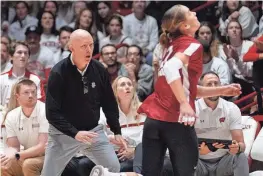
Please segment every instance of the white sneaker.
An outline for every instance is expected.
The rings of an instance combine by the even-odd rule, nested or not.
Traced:
[[[109,172],[107,168],[104,168],[104,167],[100,165],[95,165],[97,166],[93,167],[92,172],[91,170],[90,176],[126,176],[126,174],[124,173],[115,173]]]
[[[97,166],[93,167],[92,172],[91,170],[90,176],[106,176],[104,173],[105,168],[104,167],[100,165],[95,165]]]

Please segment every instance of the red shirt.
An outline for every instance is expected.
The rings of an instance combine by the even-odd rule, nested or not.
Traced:
[[[167,83],[166,78],[162,72],[163,67],[164,63],[170,59],[179,59],[174,57],[173,57],[175,53],[180,52],[185,54],[189,56],[189,61],[188,65],[184,65],[182,69],[179,70],[184,90],[188,100],[193,109],[195,109],[195,101],[197,93],[197,85],[200,77],[202,73],[202,59],[203,49],[201,44],[195,39],[191,37],[186,36],[182,36],[177,38],[172,41],[169,47],[164,55],[163,60],[161,64],[159,72],[159,76],[155,85],[155,89],[154,93],[149,96],[143,103],[138,110],[138,113],[144,113],[150,118],[162,121],[173,122],[178,122],[178,119],[180,111],[180,105],[172,91],[169,84]]]
[[[244,62],[248,62],[252,61],[253,62],[258,60],[259,58],[259,53],[260,53],[257,48],[255,44],[253,44],[248,51],[243,57],[243,60]],[[263,41],[263,35],[261,35],[258,39],[259,41]]]

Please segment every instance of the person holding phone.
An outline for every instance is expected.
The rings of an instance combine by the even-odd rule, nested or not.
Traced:
[[[227,146],[221,143],[216,142],[212,144],[212,148],[207,146],[209,145],[203,142],[199,145],[199,159],[198,164],[196,170],[196,176],[207,176],[213,174],[217,176],[225,175],[244,176],[249,176],[249,170],[248,161],[246,156],[243,152],[245,151],[245,146],[243,134],[242,130],[241,117],[241,113],[239,108],[233,103],[225,100],[217,96],[218,97],[202,98],[197,100],[195,104],[196,108],[196,113],[199,118],[196,120],[195,127],[196,132],[198,138],[216,139],[225,140],[232,140],[232,144]],[[220,86],[220,81],[219,77],[216,73],[212,72],[207,72],[201,76],[200,82],[202,86],[209,87],[215,87]]]

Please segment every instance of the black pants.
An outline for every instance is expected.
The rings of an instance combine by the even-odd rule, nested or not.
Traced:
[[[255,61],[253,64],[253,78],[254,84],[261,88],[263,87],[263,77],[262,79],[263,71],[263,60],[257,60],[259,61]]]
[[[62,174],[62,176],[85,176],[89,175],[92,169],[95,165],[94,163],[85,156],[81,157],[73,157],[67,165]]]
[[[198,150],[197,137],[194,128],[195,127],[185,126],[183,124],[166,122],[155,120],[147,118],[144,124],[143,139],[143,156],[142,175],[147,176],[160,176],[162,172],[162,168],[163,166],[165,153],[168,148],[173,169],[174,176],[194,176],[195,168],[197,164],[199,155]]]

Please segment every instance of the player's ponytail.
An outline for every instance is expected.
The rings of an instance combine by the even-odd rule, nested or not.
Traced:
[[[168,31],[164,30],[163,31],[163,32],[160,36],[160,37],[159,41],[163,48],[167,48],[169,44],[169,40],[170,40],[168,35],[169,35]]]

